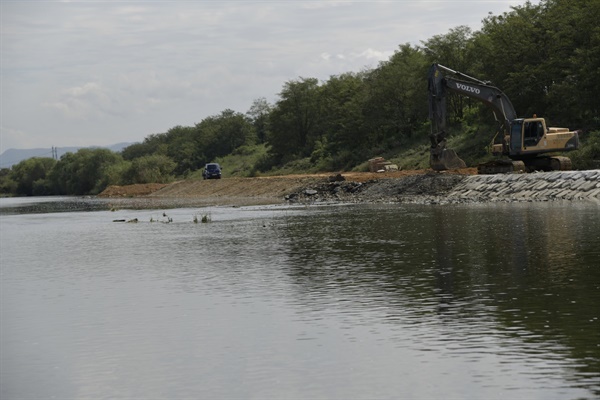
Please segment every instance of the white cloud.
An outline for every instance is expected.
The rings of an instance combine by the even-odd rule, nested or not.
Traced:
[[[88,119],[92,120],[101,117],[105,114],[117,114],[116,109],[116,102],[102,85],[96,82],[88,82],[80,86],[68,88],[64,90],[59,94],[58,98],[53,101],[43,103],[43,106],[52,108],[57,110],[70,119],[86,120]]]
[[[192,124],[228,108],[245,113],[255,98],[264,97],[273,101],[285,82],[303,76],[325,80],[332,75],[374,67],[391,56],[399,45],[407,42],[415,44],[464,23],[476,30],[488,11],[502,12],[525,1],[303,1],[288,1],[106,2],[3,2],[2,22],[2,136],[0,151],[10,147],[24,147],[33,141],[42,146],[86,145],[141,140],[149,134],[163,132],[173,126]]]

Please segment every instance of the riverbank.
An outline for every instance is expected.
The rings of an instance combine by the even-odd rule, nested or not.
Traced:
[[[189,180],[166,184],[119,186],[110,186],[99,197],[145,197],[167,199],[182,199],[193,200],[196,204],[215,205],[259,205],[263,204],[336,202],[345,203],[392,203],[401,202],[430,204],[443,203],[547,201],[588,201],[600,203],[600,170],[543,172],[527,174],[487,175],[476,175],[473,169],[439,173],[428,170],[400,171],[381,173],[346,173],[335,175],[323,174],[244,178],[226,178],[218,180]]]

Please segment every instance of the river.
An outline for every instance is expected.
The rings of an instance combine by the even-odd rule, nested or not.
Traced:
[[[453,399],[591,399],[600,397],[600,206],[587,203],[528,203],[449,205],[372,205],[163,208],[165,204],[66,198],[0,199],[1,291],[1,399],[199,399]]]

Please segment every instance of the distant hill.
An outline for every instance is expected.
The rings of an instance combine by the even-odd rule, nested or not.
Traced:
[[[52,148],[36,148],[32,149],[8,149],[0,155],[0,168],[10,168],[14,165],[24,160],[34,157],[52,157]],[[118,153],[133,143],[131,142],[122,142],[124,143],[119,143],[108,146],[91,146],[88,148],[107,148]],[[57,147],[57,155],[59,159],[63,155],[69,152],[75,152],[85,147]]]

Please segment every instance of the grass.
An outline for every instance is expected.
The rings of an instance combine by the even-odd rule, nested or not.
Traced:
[[[199,219],[197,215],[194,215],[193,220],[194,223],[200,223],[198,222],[204,223],[208,223],[212,221],[210,214],[203,214],[200,219]]]
[[[257,173],[255,167],[263,157],[266,157],[268,148],[263,144],[249,146],[248,145],[239,147],[230,154],[226,156],[216,158],[215,161],[221,165],[223,176],[227,177],[231,176],[244,177],[256,176]]]

